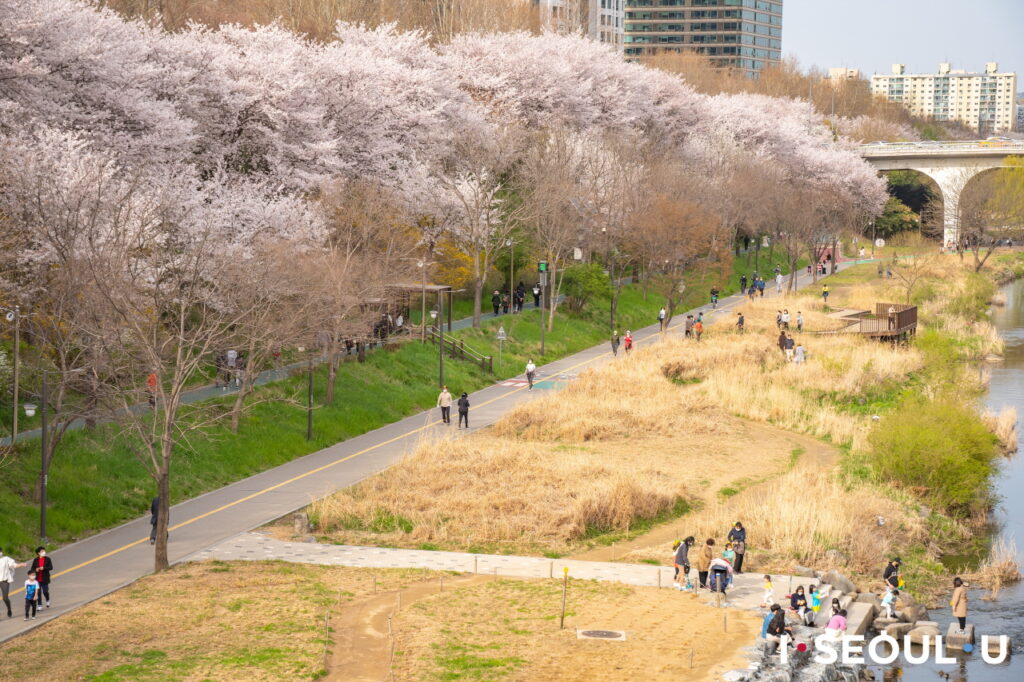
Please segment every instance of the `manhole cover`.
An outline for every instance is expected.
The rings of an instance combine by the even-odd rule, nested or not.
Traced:
[[[577,630],[578,639],[595,639],[618,640],[626,640],[626,634],[624,631],[603,630]]]

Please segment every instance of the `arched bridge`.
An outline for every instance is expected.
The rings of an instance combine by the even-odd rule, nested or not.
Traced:
[[[948,245],[957,241],[959,233],[959,201],[961,193],[971,179],[983,171],[1005,167],[1010,156],[1024,155],[1024,140],[1013,140],[1002,138],[991,138],[978,141],[871,143],[860,147],[861,156],[879,171],[912,170],[919,172],[933,179],[940,189],[944,203],[944,242]]]

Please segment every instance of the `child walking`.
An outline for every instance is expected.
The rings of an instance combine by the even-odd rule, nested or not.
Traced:
[[[37,603],[39,596],[39,584],[36,578],[36,571],[33,569],[28,572],[28,578],[25,583],[24,587],[25,591],[25,616],[24,620],[28,621],[31,613],[31,618],[35,620],[37,611]]]
[[[767,574],[763,576],[764,584],[764,589],[763,598],[761,606],[766,607],[774,603],[774,594],[771,576]]]

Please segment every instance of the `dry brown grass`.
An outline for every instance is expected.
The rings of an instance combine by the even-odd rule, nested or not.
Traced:
[[[561,585],[558,581],[514,580],[501,579],[463,588],[419,602],[402,613],[397,621],[395,680],[462,679],[545,680],[720,680],[723,672],[748,665],[740,648],[748,645],[761,620],[758,613],[728,609],[711,609],[689,594],[590,581],[570,581],[565,629],[558,629]],[[576,629],[625,629],[628,634],[625,643],[576,639]]]
[[[974,584],[991,590],[992,598],[996,597],[1003,586],[1014,583],[1022,579],[1021,568],[1017,560],[1018,552],[1016,545],[1012,540],[999,539],[993,544],[985,561],[974,571],[968,573],[965,577]]]
[[[700,539],[715,538],[722,543],[726,532],[738,518],[748,530],[748,552],[745,569],[756,572],[767,571],[789,572],[795,563],[822,568],[839,567],[861,573],[876,573],[880,556],[885,556],[893,547],[924,540],[927,534],[922,518],[906,512],[906,505],[893,499],[882,489],[864,485],[849,487],[840,484],[830,472],[797,466],[792,471],[700,510],[686,518],[686,532]],[[663,558],[667,548],[660,546],[638,550],[623,558],[628,561]],[[847,559],[840,567],[825,554],[828,549],[838,549]],[[879,517],[886,521],[879,526]]]
[[[424,578],[424,571],[346,568],[265,562],[214,562],[182,565],[146,578],[43,626],[0,647],[0,679],[48,682],[55,680],[88,679],[106,673],[113,680],[294,680],[315,678],[324,667],[324,619],[326,608],[373,593],[375,577],[381,590],[401,588]]]
[[[1016,408],[1012,406],[1004,406],[998,415],[987,411],[983,416],[986,424],[998,438],[1001,447],[1005,453],[1016,453],[1018,446],[1017,423],[1018,419]]]

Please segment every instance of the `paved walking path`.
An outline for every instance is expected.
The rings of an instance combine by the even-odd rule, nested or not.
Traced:
[[[171,511],[169,558],[172,564],[225,540],[273,521],[339,489],[353,485],[395,463],[424,439],[454,434],[456,427],[441,424],[436,410],[419,413],[174,506]],[[0,643],[130,583],[153,570],[153,552],[148,542],[150,527],[147,515],[49,553],[55,567],[51,592],[53,608],[44,610],[38,620],[29,623],[0,617]],[[471,394],[470,432],[491,424],[521,403],[545,392],[531,391],[516,382],[500,382]],[[540,379],[553,388],[572,377],[580,371],[612,360],[607,342],[537,368]],[[717,311],[712,314],[710,304],[690,312],[704,311],[710,323],[744,301],[744,296],[734,295],[721,300]],[[656,324],[633,333],[638,347],[661,337]],[[811,283],[811,278],[801,271],[797,284],[802,287]],[[676,315],[677,326],[682,324],[683,315]],[[774,296],[774,286],[764,296]],[[20,598],[20,589],[11,594]]]
[[[374,568],[410,568],[511,577],[540,578],[561,578],[566,567],[570,577],[648,587],[672,588],[674,568],[667,566],[548,558],[527,556],[480,554],[445,551],[435,551],[281,541],[260,532],[248,532],[235,536],[186,558],[186,561],[222,560],[227,561],[250,560],[277,560],[310,564]],[[763,592],[763,572],[736,575],[722,606],[745,609],[759,609]],[[774,574],[773,580],[779,600],[790,586],[818,584],[817,579]],[[717,604],[714,593],[705,590],[696,592],[708,604]],[[696,583],[697,575],[694,569],[690,577]]]

